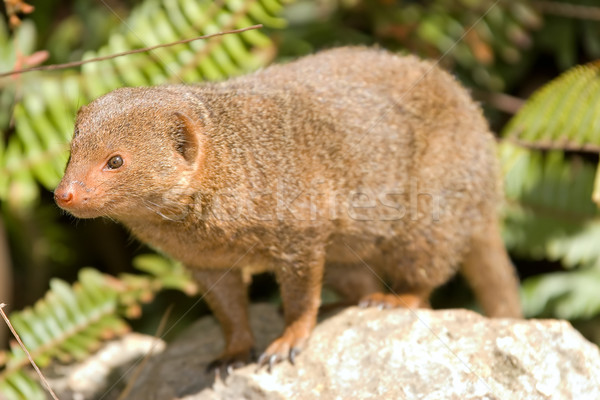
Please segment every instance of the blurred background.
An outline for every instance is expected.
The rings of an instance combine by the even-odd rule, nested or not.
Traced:
[[[68,156],[68,145],[77,109],[96,97],[118,87],[224,79],[322,49],[349,44],[375,45],[436,60],[460,79],[482,105],[498,140],[507,198],[503,211],[505,241],[521,278],[523,303],[527,317],[567,318],[590,340],[600,344],[600,224],[595,183],[600,147],[600,21],[600,4],[594,0],[433,0],[423,1],[397,0],[46,0],[29,4],[19,0],[3,0],[0,21],[0,73],[27,67],[76,61],[261,23],[265,28],[59,70],[30,72],[0,78],[0,303],[6,303],[14,324],[29,334],[28,345],[40,358],[82,358],[102,340],[132,329],[152,333],[167,306],[175,303],[174,320],[195,303],[195,288],[180,265],[156,255],[130,237],[120,226],[105,220],[77,221],[61,212],[52,200],[52,191],[60,179]],[[460,276],[435,293],[434,306],[477,308]],[[277,288],[271,275],[260,275],[252,283],[251,294],[254,301],[277,301]],[[14,349],[0,355],[0,367],[23,356]],[[206,312],[205,307],[197,304],[187,318],[194,319]],[[0,325],[0,350],[9,344],[4,325]],[[0,375],[0,393],[7,375]]]

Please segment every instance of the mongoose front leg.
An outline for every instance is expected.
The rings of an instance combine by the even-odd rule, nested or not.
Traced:
[[[239,367],[251,361],[254,342],[248,319],[246,287],[240,270],[216,270],[193,270],[194,276],[199,285],[204,297],[215,316],[221,325],[225,339],[225,348],[221,355],[207,366],[207,371],[218,369],[226,375],[229,369]]]
[[[285,324],[285,329],[281,337],[272,342],[258,360],[259,367],[267,365],[270,372],[275,363],[288,359],[294,365],[295,357],[303,348],[315,324],[320,303],[321,290],[324,264],[324,253],[320,252],[304,258],[288,262],[276,269],[276,276],[279,283],[283,304]]]

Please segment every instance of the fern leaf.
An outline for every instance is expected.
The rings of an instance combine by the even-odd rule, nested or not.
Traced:
[[[25,373],[21,371],[16,371],[7,376],[5,379],[0,379],[0,394],[7,400],[46,400],[46,396],[44,390],[39,386],[37,382],[31,378]]]
[[[189,295],[197,294],[198,289],[192,279],[190,271],[181,264],[170,260],[155,254],[138,255],[134,260],[134,266],[138,269],[156,277],[162,288],[175,289],[180,290]]]
[[[52,359],[57,358],[63,362],[83,359],[100,346],[101,341],[125,333],[129,329],[127,325],[118,315],[119,307],[119,289],[114,283],[114,279],[102,274],[95,270],[87,268],[80,271],[78,281],[72,286],[58,279],[52,279],[49,292],[33,306],[19,312],[13,312],[9,318],[37,365],[41,367],[47,366]],[[45,398],[33,380],[24,371],[29,361],[20,347],[12,342],[4,370],[0,371],[0,394],[10,399],[28,399]]]
[[[41,366],[46,366],[55,354],[70,354],[80,358],[86,357],[102,337],[97,332],[109,331],[121,334],[127,328],[123,320],[115,320],[118,304],[118,292],[104,275],[92,269],[83,269],[78,276],[81,283],[71,286],[56,278],[49,283],[51,288],[47,295],[32,307],[11,314],[10,319],[35,361]],[[0,382],[4,375],[22,367],[27,361],[22,351],[13,350],[9,356],[6,370],[0,374]]]
[[[503,137],[525,145],[548,148],[568,150],[591,150],[595,152],[600,151],[600,61],[574,67],[533,94],[526,104],[506,127],[503,133]]]
[[[565,319],[589,318],[600,313],[600,299],[597,295],[597,289],[600,284],[600,270],[590,268],[566,273],[555,273],[529,279],[524,283],[522,287],[524,311],[527,316],[552,316]]]
[[[149,275],[124,275],[118,278],[108,276],[90,268],[85,268],[80,271],[77,282],[72,285],[58,279],[53,279],[50,283],[50,289],[46,295],[33,306],[19,312],[13,312],[10,316],[11,321],[34,360],[41,367],[47,366],[54,358],[64,363],[83,359],[100,346],[102,341],[124,334],[130,329],[120,315],[138,315],[131,310],[139,310],[139,303],[150,300],[156,292],[165,288],[172,288],[184,291],[188,294],[194,294],[196,290],[189,273],[182,265],[157,255],[148,254],[135,258],[135,266],[142,270],[147,271]],[[0,370],[0,398],[15,399],[28,399],[44,398],[35,381],[30,378],[25,371],[29,362],[25,354],[16,342],[11,342],[11,350],[6,356],[6,364],[4,370]]]
[[[545,152],[524,148],[509,142],[503,142],[500,146],[500,158],[502,163],[505,180],[505,190],[508,200],[512,202],[519,202],[522,206],[539,214],[544,214],[574,221],[585,221],[590,218],[595,218],[598,214],[597,208],[591,199],[595,174],[595,165],[580,158],[566,158],[562,152],[558,151]]]
[[[554,260],[573,270],[568,273],[548,274],[528,279],[523,284],[523,301],[526,314],[530,316],[557,316],[561,318],[586,318],[600,313],[600,303],[595,298],[600,275],[600,221],[598,208],[594,202],[598,203],[598,167],[587,158],[565,152],[569,150],[600,152],[600,62],[574,67],[535,93],[521,110],[509,123],[503,133],[505,139],[499,148],[505,176],[505,191],[508,198],[504,233],[507,245],[513,252],[530,258]]]
[[[600,150],[599,126],[594,126],[596,119],[600,124],[600,63],[592,63],[572,69],[548,84],[532,96],[521,110],[509,123],[503,133],[505,140],[499,148],[505,175],[505,187],[509,205],[506,236],[509,247],[521,254],[526,253],[530,256],[560,260],[566,266],[572,267],[599,262],[600,254],[594,250],[596,246],[589,248],[584,245],[600,237],[596,225],[599,219],[598,211],[593,199],[596,166],[580,157],[565,155],[564,150]]]

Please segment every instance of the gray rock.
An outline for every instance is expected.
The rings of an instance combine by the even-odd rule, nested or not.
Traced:
[[[600,399],[600,352],[596,346],[586,341],[568,322],[553,320],[529,320],[489,319],[467,310],[413,311],[403,309],[387,310],[350,308],[319,323],[312,335],[307,347],[297,358],[295,367],[287,363],[278,364],[271,374],[253,364],[234,371],[225,381],[205,373],[206,364],[220,353],[222,346],[221,331],[211,317],[200,320],[147,365],[128,399],[132,400],[269,399],[458,399],[462,400],[477,399]],[[251,309],[253,327],[261,350],[282,331],[281,318],[273,306],[255,305]]]
[[[65,365],[55,363],[44,370],[44,374],[60,400],[87,400],[105,398],[117,398],[120,394],[120,389],[124,388],[123,377],[127,376],[134,370],[136,365],[144,361],[148,354],[158,354],[165,350],[165,342],[159,339],[150,336],[137,333],[128,333],[117,340],[113,340],[104,344],[101,349],[81,362]],[[47,398],[52,399],[48,393]]]

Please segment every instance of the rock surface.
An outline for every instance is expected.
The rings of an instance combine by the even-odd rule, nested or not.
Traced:
[[[163,352],[166,346],[165,342],[157,338],[136,333],[130,333],[117,340],[108,342],[98,351],[83,361],[75,364],[63,365],[56,363],[44,370],[44,374],[60,400],[82,400],[119,398],[120,391],[125,385],[121,378],[127,376],[134,370],[134,366],[144,360],[147,354],[157,354]],[[46,398],[50,399],[49,393]]]
[[[278,364],[271,374],[252,365],[236,370],[224,381],[204,372],[208,362],[218,355],[222,347],[221,331],[212,318],[201,319],[167,348],[165,352],[154,357],[137,380],[128,400],[273,399],[473,399],[600,399],[600,354],[598,347],[588,342],[567,322],[552,320],[528,320],[488,319],[468,310],[385,310],[350,308],[319,323],[303,353],[297,357],[295,367],[287,363]],[[260,351],[282,331],[281,318],[273,306],[256,305],[251,308],[252,322]]]

